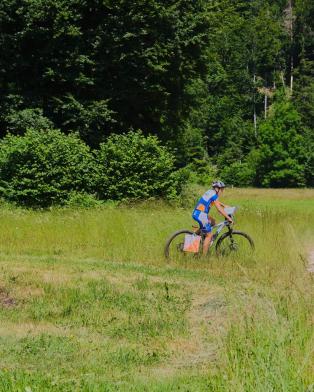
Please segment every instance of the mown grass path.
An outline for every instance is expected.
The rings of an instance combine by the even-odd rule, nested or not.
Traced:
[[[308,270],[310,273],[314,273],[314,248],[309,251],[309,261]]]

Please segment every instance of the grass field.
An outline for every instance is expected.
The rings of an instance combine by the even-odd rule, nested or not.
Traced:
[[[0,391],[259,391],[314,391],[314,276],[307,272],[307,254],[314,246],[314,190],[244,190],[232,189],[226,192],[224,202],[240,206],[235,227],[249,233],[256,241],[256,251],[252,258],[240,260],[221,260],[212,255],[208,259],[166,264],[162,254],[162,249],[166,239],[174,230],[191,227],[191,210],[195,197],[202,189],[188,193],[184,207],[168,206],[159,202],[120,207],[109,206],[87,210],[59,209],[48,211],[28,211],[4,205],[0,206],[0,270]]]

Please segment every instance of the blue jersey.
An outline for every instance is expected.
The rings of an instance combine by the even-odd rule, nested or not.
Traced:
[[[218,198],[218,197],[217,193],[213,190],[208,190],[208,191],[204,193],[204,194],[199,200],[195,208],[195,210],[201,211],[207,214],[209,213],[211,206]]]

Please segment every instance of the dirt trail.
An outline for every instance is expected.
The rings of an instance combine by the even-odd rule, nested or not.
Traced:
[[[308,268],[307,268],[310,273],[314,273],[314,248],[312,248],[309,253],[309,259]]]

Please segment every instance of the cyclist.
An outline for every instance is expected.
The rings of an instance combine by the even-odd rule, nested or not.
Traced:
[[[230,223],[233,223],[232,219],[228,216],[224,210],[228,206],[222,203],[217,199],[221,196],[225,188],[225,184],[221,181],[216,181],[212,183],[212,189],[208,190],[198,201],[192,215],[193,219],[198,222],[202,231],[206,236],[203,245],[203,255],[206,255],[213,237],[212,228],[215,224],[215,220],[209,216],[210,209],[212,205],[215,205],[219,213],[225,217]]]

